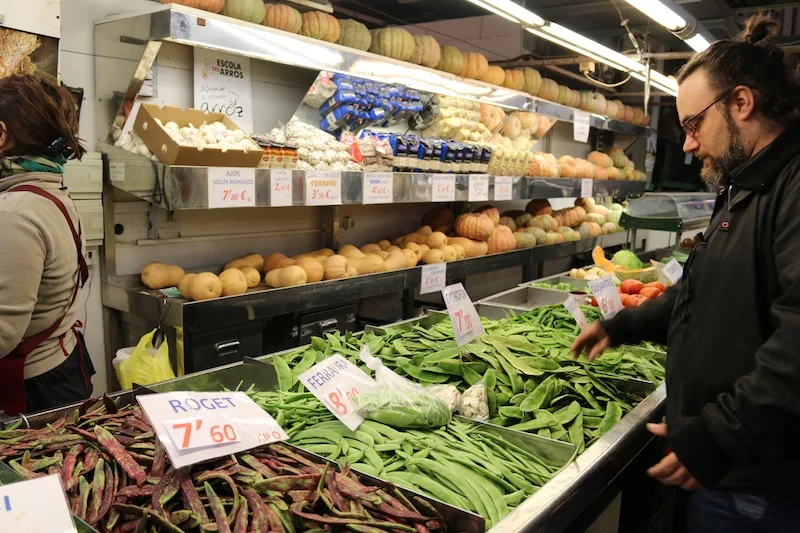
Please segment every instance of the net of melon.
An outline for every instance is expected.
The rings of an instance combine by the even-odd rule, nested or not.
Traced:
[[[632,269],[615,265],[605,257],[603,250],[600,246],[596,246],[592,253],[592,258],[596,265],[608,272],[615,274],[622,281],[629,279],[636,279],[645,283],[658,281],[658,271],[655,264],[642,269]]]

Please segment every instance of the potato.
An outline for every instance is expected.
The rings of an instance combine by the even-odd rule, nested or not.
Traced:
[[[247,282],[248,288],[253,288],[259,285],[261,281],[261,276],[259,272],[256,268],[246,266],[240,269],[244,275]]]
[[[218,276],[209,272],[204,272],[196,275],[189,283],[189,292],[192,299],[197,301],[211,299],[220,297],[222,293],[222,283]]]
[[[246,292],[248,287],[247,279],[242,271],[236,268],[230,268],[223,271],[219,276],[219,278],[222,284],[222,296],[240,295]]]
[[[445,261],[444,255],[441,250],[435,249],[429,250],[423,255],[423,262],[427,264],[432,264],[441,263]]]
[[[179,267],[159,262],[154,262],[146,265],[141,272],[141,278],[144,285],[151,289],[161,289],[163,288],[177,286],[181,279],[186,273]]]
[[[189,286],[191,281],[197,274],[193,273],[189,273],[184,275],[181,279],[178,285],[178,289],[184,298],[190,299],[191,295],[189,290]]]
[[[305,270],[299,266],[293,265],[279,270],[279,281],[281,287],[287,287],[306,284],[307,280],[307,276]]]
[[[321,281],[324,276],[324,269],[321,262],[313,258],[305,258],[297,261],[297,266],[301,267],[305,271],[307,279],[307,283],[315,283]]]
[[[289,258],[281,253],[273,253],[266,257],[264,267],[263,269],[265,273],[280,267],[276,266],[282,261]]]

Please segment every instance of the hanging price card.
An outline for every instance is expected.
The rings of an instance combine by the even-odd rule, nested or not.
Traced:
[[[440,291],[445,288],[446,280],[446,263],[439,263],[437,264],[427,264],[422,266],[422,276],[421,281],[420,294],[426,294]]]
[[[469,178],[468,202],[488,201],[489,183],[489,175],[470,175]]]
[[[293,206],[292,173],[291,169],[272,169],[270,172],[270,206],[274,207]]]
[[[0,486],[0,531],[7,532],[46,533],[72,533],[77,531],[62,486],[59,475],[53,475]]]
[[[372,173],[364,173],[363,178],[363,204],[384,204],[393,202],[393,173],[389,172],[376,172]]]
[[[513,180],[512,176],[496,176],[494,179],[494,200],[497,201],[512,200]]]
[[[584,330],[587,326],[587,321],[585,316],[578,302],[574,296],[570,295],[564,303],[564,305],[568,311],[576,321],[581,329]]]
[[[611,277],[612,276],[604,276],[597,280],[589,280],[588,284],[598,304],[602,314],[605,319],[609,319],[616,315],[623,307],[619,293]]]
[[[575,109],[573,116],[573,136],[575,141],[584,143],[588,142],[590,130],[590,116],[587,112]]]
[[[255,169],[249,168],[222,168],[208,167],[208,208],[215,208],[255,207]]]
[[[580,196],[584,198],[593,196],[593,179],[581,179],[581,189]]]
[[[137,400],[145,412],[167,452],[173,465],[178,468],[217,457],[228,455],[273,442],[287,440],[288,436],[276,421],[242,392],[173,392],[161,394],[138,395]]]
[[[461,346],[470,342],[484,333],[484,329],[473,303],[468,294],[461,283],[457,283],[446,287],[442,291],[442,295],[452,322],[454,327],[457,345]]]
[[[337,171],[307,171],[305,185],[305,205],[310,206],[342,205],[341,195],[342,191],[341,180],[341,172]]]
[[[309,391],[326,406],[331,413],[347,426],[350,430],[355,431],[365,419],[356,412],[354,401],[355,397],[372,391],[376,385],[375,381],[363,371],[338,354],[313,366],[298,376],[305,388]]]
[[[673,258],[670,262],[665,265],[661,271],[664,276],[673,284],[677,283],[681,278],[683,274],[683,269],[679,263]]]
[[[455,200],[455,175],[432,175],[432,202],[451,202]]]

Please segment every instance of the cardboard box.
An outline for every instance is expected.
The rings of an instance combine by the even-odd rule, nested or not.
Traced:
[[[263,151],[259,149],[252,150],[247,153],[241,150],[228,150],[224,152],[217,148],[206,148],[202,151],[193,147],[179,146],[155,120],[159,119],[162,123],[175,122],[182,128],[191,124],[198,128],[204,123],[222,122],[230,129],[242,129],[223,113],[208,113],[195,109],[183,109],[171,106],[160,107],[153,104],[142,104],[137,115],[133,129],[155,156],[164,164],[181,166],[254,168],[258,166],[263,156]]]

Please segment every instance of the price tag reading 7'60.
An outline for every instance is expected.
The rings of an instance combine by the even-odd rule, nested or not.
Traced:
[[[171,439],[180,450],[184,450],[237,442],[241,440],[234,426],[227,417],[208,415],[210,416],[179,419],[164,422]]]
[[[461,283],[445,287],[442,291],[442,295],[452,322],[453,323],[457,346],[461,346],[470,342],[484,333],[484,329],[476,310],[468,294]]]
[[[333,414],[351,430],[355,431],[365,419],[356,412],[354,401],[355,397],[372,391],[376,386],[375,381],[367,374],[340,355],[337,354],[313,366],[298,376],[305,388],[321,401],[328,409]]]
[[[589,280],[588,284],[598,304],[602,314],[605,319],[609,319],[616,315],[623,307],[619,293],[611,277],[612,276],[604,276],[596,280]]]

